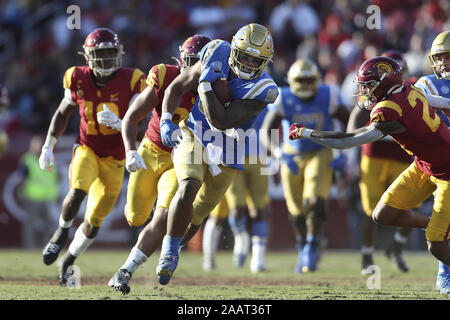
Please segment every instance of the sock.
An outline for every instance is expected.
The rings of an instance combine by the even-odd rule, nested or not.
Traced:
[[[407,243],[408,239],[408,237],[406,237],[402,235],[401,235],[399,231],[396,231],[394,235],[394,241],[399,243],[403,245]]]
[[[70,254],[76,257],[80,255],[91,245],[95,238],[90,239],[86,237],[86,236],[82,230],[81,225],[77,230],[75,234],[74,238],[71,243],[68,250]]]
[[[248,233],[246,228],[247,222],[247,217],[245,216],[237,220],[231,215],[228,215],[228,221],[229,225],[234,235],[234,243],[233,254],[235,255],[242,254],[247,255],[249,251],[250,247],[250,237]]]
[[[206,261],[213,260],[217,251],[219,241],[222,230],[222,226],[220,224],[216,224],[216,221],[213,219],[208,219],[204,227],[202,243],[204,259]]]
[[[306,243],[308,244],[315,245],[319,245],[320,243],[320,236],[315,236],[311,234],[308,234],[306,238]]]
[[[133,247],[127,259],[120,269],[125,269],[132,274],[135,272],[137,268],[146,262],[148,258],[144,253],[135,246],[136,247]]]
[[[305,241],[304,241],[302,236],[300,235],[296,235],[296,248],[298,251],[302,251],[304,244],[305,246]]]
[[[231,215],[229,215],[228,218],[228,222],[231,229],[234,234],[236,234],[246,231],[247,218],[246,216],[239,218],[241,219],[236,219]]]
[[[162,253],[174,256],[178,256],[179,254],[180,244],[183,238],[184,237],[173,237],[167,234],[166,234],[163,240],[161,253]]]
[[[369,246],[371,247],[366,246],[362,246],[361,249],[362,256],[363,255],[372,255],[374,252],[374,246]]]
[[[265,259],[266,246],[267,238],[258,236],[256,236],[256,235],[252,237],[252,254],[251,267],[256,268],[259,266],[264,266],[265,264]]]
[[[75,219],[73,219],[69,221],[65,221],[60,214],[59,223],[59,227],[64,228],[69,228],[71,227],[74,220]]]
[[[253,221],[252,224],[252,235],[257,236],[262,238],[266,238],[268,233],[268,222],[266,221]]]

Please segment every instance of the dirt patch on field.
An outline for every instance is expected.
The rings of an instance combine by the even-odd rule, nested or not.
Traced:
[[[171,280],[171,284],[180,286],[277,286],[290,285],[294,286],[299,285],[305,285],[328,286],[337,279],[323,279],[319,280],[307,279],[303,279],[298,277],[273,279],[260,277],[235,277],[213,276],[203,276],[201,277],[175,277]],[[9,284],[35,286],[49,286],[58,285],[58,279],[39,279],[17,278],[15,279],[0,279],[0,284]],[[105,277],[85,277],[81,279],[83,285],[107,285],[110,279]],[[157,285],[159,284],[156,278],[138,277],[132,279],[130,283],[137,285]]]

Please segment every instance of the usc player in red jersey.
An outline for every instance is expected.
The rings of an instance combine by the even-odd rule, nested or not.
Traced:
[[[363,98],[358,103],[370,111],[370,125],[355,130],[349,133],[312,130],[295,123],[290,126],[290,139],[306,138],[332,148],[349,148],[376,141],[389,135],[409,153],[415,157],[414,161],[389,187],[382,196],[372,214],[373,221],[386,225],[424,229],[429,252],[446,265],[450,265],[450,251],[448,245],[450,233],[450,130],[436,113],[432,107],[448,105],[448,99],[426,94],[409,83],[404,81],[400,66],[395,60],[387,57],[375,57],[365,61],[359,68],[356,81],[358,88],[357,95]],[[410,209],[415,208],[431,195],[434,195],[433,211],[430,218]]]
[[[64,97],[52,118],[39,160],[41,169],[50,171],[54,162],[53,149],[58,138],[64,133],[71,115],[78,109],[80,116],[80,131],[74,147],[72,160],[69,169],[70,190],[64,198],[58,227],[43,251],[43,262],[48,266],[56,260],[68,237],[70,228],[86,195],[88,195],[84,221],[77,230],[67,252],[62,258],[59,272],[60,284],[64,286],[71,275],[69,268],[78,256],[82,254],[94,240],[103,221],[115,204],[120,192],[124,173],[125,151],[120,130],[120,120],[125,114],[130,103],[145,87],[145,74],[139,69],[121,67],[122,62],[123,48],[118,35],[108,28],[97,28],[86,37],[83,47],[83,53],[88,65],[71,67],[66,71],[63,79]],[[115,116],[116,122],[108,127],[101,121],[106,115]]]
[[[211,41],[209,37],[198,34],[185,40],[180,49],[178,65],[159,64],[151,68],[147,78],[147,86],[133,103],[123,119],[123,136],[126,152],[126,167],[130,174],[127,192],[127,203],[124,214],[130,226],[139,226],[145,223],[149,217],[155,202],[156,206],[152,219],[141,232],[136,243],[124,264],[110,280],[109,285],[123,294],[128,294],[130,290],[128,283],[134,271],[147,260],[150,255],[157,249],[166,233],[168,207],[178,188],[178,184],[173,165],[171,154],[172,148],[166,147],[161,140],[160,127],[160,122],[162,110],[162,103],[166,88],[181,73],[199,60],[199,53],[205,44]],[[195,102],[197,93],[192,90],[183,95],[181,103],[175,111],[172,120],[176,124],[187,117]],[[145,135],[137,151],[136,144],[137,128],[138,124],[151,110],[152,114]]]
[[[361,145],[360,178],[359,186],[360,190],[362,208],[365,214],[362,220],[361,228],[362,244],[361,250],[362,256],[362,266],[361,273],[364,275],[372,273],[373,269],[370,266],[374,264],[373,259],[373,255],[376,236],[376,225],[373,221],[372,217],[372,213],[383,193],[397,177],[402,172],[410,165],[414,158],[406,152],[406,151],[389,136],[371,143]],[[393,242],[387,247],[386,254],[393,259],[393,261],[398,269],[403,272],[407,272],[409,269],[403,257],[402,250],[408,239],[410,228],[397,228],[395,232]],[[360,108],[356,105],[352,110],[347,127],[347,132],[351,132],[362,126],[370,124],[370,112],[364,108]],[[408,68],[405,60],[401,52],[397,50],[389,50],[381,54],[396,61],[400,66],[404,78],[408,77]],[[414,83],[415,79],[408,78],[409,82]]]

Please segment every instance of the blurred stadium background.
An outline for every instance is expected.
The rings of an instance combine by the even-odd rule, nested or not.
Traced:
[[[32,213],[25,210],[18,191],[23,179],[19,169],[19,159],[28,149],[32,136],[45,136],[51,118],[63,95],[62,78],[66,69],[74,65],[85,65],[85,59],[76,53],[82,50],[82,44],[87,34],[96,27],[109,27],[119,34],[125,50],[123,66],[136,67],[147,73],[151,66],[160,63],[173,63],[172,56],[177,56],[179,46],[185,38],[195,33],[203,33],[213,38],[219,38],[229,41],[238,28],[250,22],[255,22],[268,26],[272,33],[275,45],[275,55],[269,71],[279,85],[285,85],[285,75],[291,63],[298,58],[310,58],[318,64],[325,83],[341,86],[343,98],[349,108],[353,107],[352,86],[353,72],[364,59],[374,56],[388,49],[397,49],[404,52],[411,77],[433,73],[427,61],[428,50],[437,33],[450,29],[450,2],[446,0],[365,1],[361,0],[184,0],[162,0],[140,1],[136,0],[60,1],[2,0],[0,4],[0,84],[8,94],[9,104],[0,116],[0,128],[8,134],[9,142],[6,152],[0,160],[0,248],[23,247],[41,249],[49,238],[45,237],[30,244],[24,241],[24,226]],[[360,221],[362,213],[356,179],[358,165],[353,151],[349,156],[346,172],[336,175],[330,199],[326,229],[328,248],[356,249],[360,247]],[[49,221],[36,220],[34,227],[44,234],[56,226],[62,199],[68,189],[68,167],[71,157],[71,148],[78,132],[78,118],[74,116],[63,138],[58,141],[55,151],[60,196],[51,206]],[[268,244],[269,250],[294,249],[295,241],[292,229],[289,224],[282,190],[276,177],[272,177],[270,189],[272,211]],[[93,247],[126,247],[133,243],[136,234],[129,231],[122,214],[125,201],[127,180],[125,179],[121,196],[113,211],[106,220]],[[65,23],[70,15],[66,10],[73,3],[81,8],[81,28],[70,30]],[[380,29],[369,29],[365,23],[370,14],[366,10],[371,4],[380,7],[381,19]],[[424,232],[416,229],[410,236],[407,250],[425,250]],[[383,248],[383,234],[390,235],[394,231],[385,227],[380,229],[376,248]],[[192,241],[191,250],[199,250],[200,241]],[[226,234],[221,247],[226,248],[230,240]],[[425,214],[431,212],[425,203],[422,209]],[[78,218],[80,223],[85,209],[81,208]]]

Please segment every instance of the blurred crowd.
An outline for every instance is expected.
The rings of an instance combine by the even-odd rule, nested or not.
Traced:
[[[366,59],[391,49],[397,49],[404,53],[410,76],[415,77],[432,73],[428,60],[428,51],[435,36],[445,30],[450,30],[450,0],[401,0],[397,1],[375,0],[80,0],[76,1],[60,0],[0,0],[0,106],[8,105],[7,109],[0,112],[0,135],[2,128],[11,135],[18,132],[27,132],[39,136],[45,135],[52,116],[63,96],[62,79],[65,71],[72,66],[87,64],[81,54],[84,39],[96,27],[108,27],[118,34],[124,46],[123,66],[140,68],[146,74],[155,63],[176,63],[171,57],[178,57],[179,47],[187,37],[197,33],[230,41],[234,33],[243,25],[254,22],[267,26],[272,34],[275,47],[275,56],[268,70],[279,86],[287,85],[286,74],[289,67],[297,58],[308,58],[317,63],[325,83],[341,86],[343,103],[349,108],[353,107],[353,79],[357,68]],[[67,23],[73,12],[67,9],[74,4],[80,8],[80,27],[69,29]],[[65,133],[76,135],[79,130],[79,117],[74,115]],[[352,192],[348,194],[349,203],[359,204],[358,188],[353,184]],[[367,24],[369,18],[374,20],[376,28]],[[346,188],[340,188],[338,183],[335,192],[345,192]],[[352,242],[352,246],[358,246],[359,241],[356,237]],[[360,219],[360,214],[349,217],[351,219]],[[361,212],[360,208],[348,208],[353,210]],[[351,225],[360,223],[352,220]]]
[[[46,130],[52,115],[63,95],[62,78],[66,69],[74,65],[85,65],[84,57],[78,54],[87,34],[95,28],[107,26],[119,34],[125,50],[123,66],[137,67],[146,73],[153,64],[175,62],[170,58],[178,55],[178,47],[184,39],[195,33],[202,33],[214,38],[219,38],[229,41],[238,28],[250,22],[256,22],[268,26],[272,33],[275,45],[274,61],[269,71],[279,85],[284,85],[287,69],[296,58],[309,58],[318,63],[325,82],[343,86],[345,97],[350,97],[347,84],[352,72],[365,59],[389,49],[397,49],[404,52],[411,75],[420,75],[431,72],[427,59],[427,53],[435,36],[441,31],[450,29],[450,2],[446,0],[421,1],[417,0],[388,1],[376,0],[214,0],[85,0],[75,1],[81,11],[81,27],[71,30],[65,25],[71,13],[65,12],[74,1],[14,0],[0,1],[0,81],[8,90],[11,103],[8,111],[3,114],[0,125],[6,126],[9,132],[22,129],[37,132]],[[368,29],[366,22],[372,11],[367,10],[370,5],[376,5],[381,9],[380,29]],[[77,133],[76,119],[67,132]],[[353,102],[349,99],[345,100],[350,108]]]

